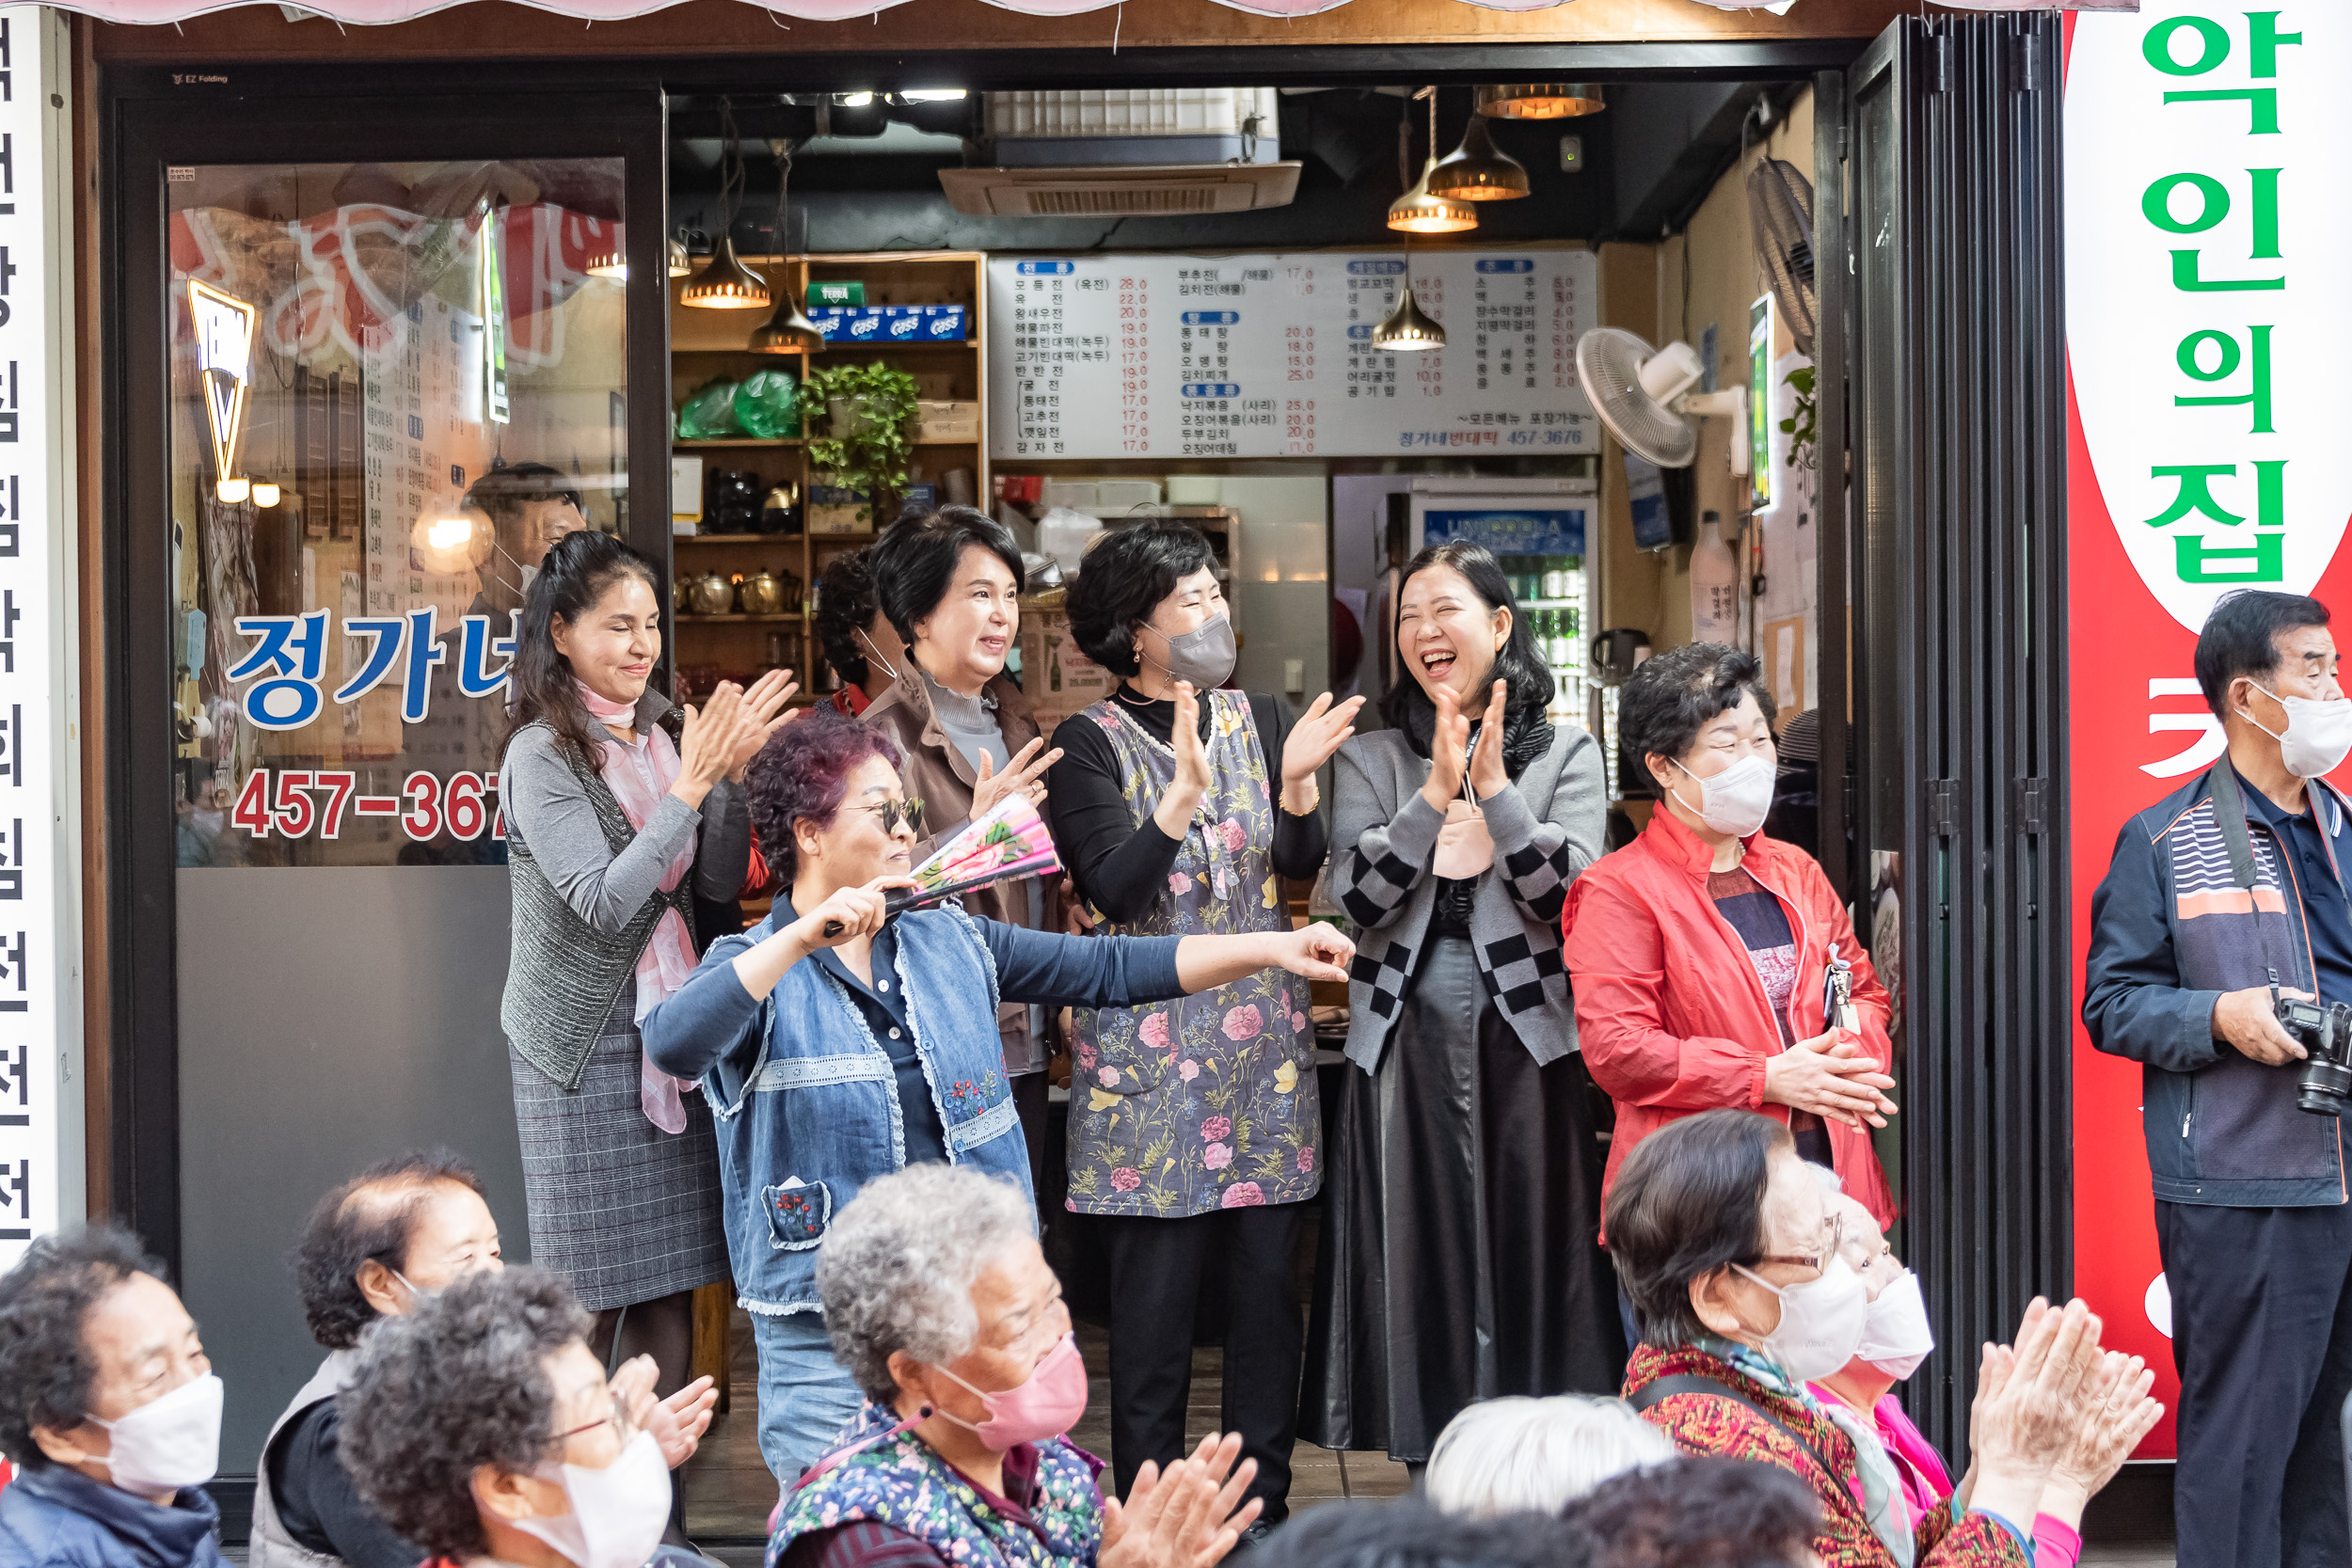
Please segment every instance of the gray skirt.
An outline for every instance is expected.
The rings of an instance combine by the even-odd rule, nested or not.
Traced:
[[[576,1090],[564,1090],[509,1047],[510,1065],[525,1185],[532,1263],[566,1276],[585,1309],[599,1311],[643,1302],[731,1277],[722,1219],[720,1165],[711,1117],[699,1091],[685,1095],[688,1127],[679,1134],[665,1133],[646,1119],[640,1103],[641,1041],[632,1022],[634,985],[628,985],[594,1048]]]

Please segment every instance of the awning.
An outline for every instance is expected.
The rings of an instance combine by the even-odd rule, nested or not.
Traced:
[[[69,0],[56,8],[119,24],[168,24],[246,4],[250,0]],[[286,8],[290,13],[320,15],[348,24],[377,24],[405,22],[462,4],[465,0],[329,0],[326,3]],[[834,22],[867,19],[905,0],[743,0],[768,11],[798,20]],[[537,8],[589,21],[616,21],[659,12],[676,0],[522,0]],[[1946,8],[1986,11],[2100,10],[2137,11],[2139,0],[1931,0]],[[1067,16],[1104,10],[1124,4],[1127,0],[985,0],[988,4],[1030,15]],[[1303,17],[1343,7],[1349,0],[1216,0],[1232,8],[1269,17]],[[1683,0],[1686,4],[1725,11],[1762,9],[1784,15],[1803,5],[1804,0]],[[1463,4],[1502,11],[1536,11],[1568,4],[1573,0],[1458,0]]]

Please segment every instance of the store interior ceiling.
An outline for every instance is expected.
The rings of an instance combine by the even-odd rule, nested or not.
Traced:
[[[1416,174],[1429,150],[1428,106],[1408,86],[1287,87],[1279,92],[1279,156],[1300,164],[1295,198],[1279,207],[1216,214],[1013,217],[960,214],[943,192],[939,171],[990,164],[982,95],[853,93],[673,98],[670,171],[672,221],[698,255],[713,247],[722,220],[726,120],[732,120],[741,159],[741,192],[733,204],[731,233],[744,254],[915,250],[1111,250],[1268,249],[1394,244],[1400,238],[1383,221],[1400,188],[1399,124],[1409,125],[1409,169]],[[1605,85],[1606,108],[1574,119],[1487,121],[1497,148],[1527,167],[1533,199],[1481,203],[1479,242],[1655,240],[1684,226],[1715,181],[1802,90],[1798,83],[1638,82]],[[1472,87],[1437,88],[1438,156],[1455,147],[1472,109]],[[775,232],[781,150],[789,150],[788,235]],[[1564,169],[1563,137],[1577,138],[1575,167]]]

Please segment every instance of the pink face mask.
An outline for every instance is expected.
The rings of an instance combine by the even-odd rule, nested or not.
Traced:
[[[1007,1390],[981,1391],[945,1367],[937,1369],[981,1399],[991,1418],[977,1424],[964,1421],[942,1409],[937,1415],[972,1432],[992,1449],[1003,1451],[1024,1443],[1036,1443],[1066,1433],[1083,1414],[1089,1402],[1089,1380],[1073,1334],[1065,1336],[1022,1384]]]

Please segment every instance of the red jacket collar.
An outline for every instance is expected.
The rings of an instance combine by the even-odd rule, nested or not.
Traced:
[[[1642,838],[1651,851],[1665,862],[1696,877],[1705,877],[1712,868],[1714,849],[1687,827],[1661,802],[1653,809]],[[1773,842],[1758,831],[1742,841],[1751,861],[1760,854],[1769,862]]]

